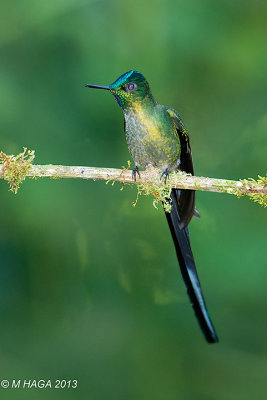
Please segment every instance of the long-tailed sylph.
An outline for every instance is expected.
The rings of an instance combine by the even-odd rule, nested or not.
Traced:
[[[160,169],[166,180],[172,171],[180,170],[190,174],[194,174],[190,143],[188,134],[179,114],[175,110],[157,103],[152,94],[148,83],[144,76],[137,71],[132,70],[120,76],[114,83],[107,86],[102,86],[86,84],[86,87],[109,90],[114,96],[124,114],[126,138],[130,152],[135,164],[133,175],[135,180],[140,168],[145,168],[150,164]],[[209,343],[216,343],[218,339],[206,307],[191,248],[188,227],[187,227],[193,215],[197,215],[195,208],[195,191],[182,189],[183,190],[172,189],[170,200],[172,207],[170,212],[165,212],[175,247],[181,271],[187,290],[188,294],[197,318],[206,339]]]

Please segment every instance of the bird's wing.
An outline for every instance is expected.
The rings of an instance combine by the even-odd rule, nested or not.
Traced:
[[[175,126],[180,142],[181,146],[180,165],[180,169],[185,172],[193,175],[194,173],[191,148],[190,143],[189,136],[187,132],[180,116],[175,110],[168,108],[167,107],[167,111],[171,118]]]
[[[181,149],[179,169],[187,173],[194,175],[194,171],[193,164],[191,148],[190,143],[189,136],[185,128],[181,118],[179,114],[174,110],[169,108],[165,108],[171,118],[175,126],[180,142]],[[191,190],[186,190],[182,190],[176,191],[176,194],[179,207],[180,224],[180,228],[183,228],[187,226],[195,212],[195,191]]]

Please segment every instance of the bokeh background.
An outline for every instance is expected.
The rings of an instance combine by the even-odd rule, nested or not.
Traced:
[[[91,181],[39,179],[25,181],[16,196],[8,191],[8,184],[1,180],[0,231],[0,379],[78,379],[78,389],[0,389],[2,399],[50,399],[227,400],[267,399],[267,325],[266,210],[245,198],[239,200],[229,195],[208,193],[197,193],[197,207],[202,217],[190,224],[192,244],[206,300],[220,339],[218,345],[207,345],[197,324],[180,275],[172,242],[163,213],[152,206],[152,198],[141,198],[135,208],[136,188],[126,187],[121,193],[120,186]],[[17,155],[25,145],[36,152],[36,163],[113,167],[126,166],[129,155],[123,130],[123,114],[109,93],[83,88],[84,83],[109,84],[127,70],[136,69],[145,74],[158,101],[179,110],[190,133],[196,173],[200,175],[233,179],[255,177],[266,174],[267,1],[158,0],[114,1],[58,0],[20,0],[0,2],[0,151]]]

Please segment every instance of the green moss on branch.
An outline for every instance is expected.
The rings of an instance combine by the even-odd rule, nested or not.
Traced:
[[[3,166],[3,171],[4,179],[8,181],[10,188],[9,190],[16,194],[22,181],[25,179],[28,173],[31,168],[31,164],[34,159],[35,155],[34,156],[34,151],[27,150],[27,148],[24,148],[24,151],[16,156],[12,155],[7,155],[3,152],[0,152],[0,160]]]

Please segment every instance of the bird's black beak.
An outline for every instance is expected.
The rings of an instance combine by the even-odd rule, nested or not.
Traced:
[[[103,86],[97,85],[85,84],[84,86],[86,87],[99,89],[110,90],[111,90],[109,86]]]

